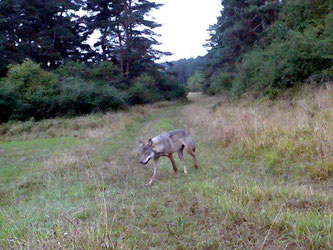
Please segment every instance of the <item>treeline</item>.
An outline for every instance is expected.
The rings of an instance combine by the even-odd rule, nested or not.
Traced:
[[[210,27],[211,37],[208,45],[209,51],[206,57],[207,67],[199,72],[196,78],[191,77],[192,85],[198,86],[201,82],[201,86],[206,93],[213,94],[227,91],[232,94],[239,95],[250,89],[273,96],[277,95],[281,90],[301,84],[308,80],[320,83],[324,83],[333,79],[333,1],[328,0],[222,0],[223,8],[216,24]]]
[[[160,65],[156,64],[155,60],[166,54],[153,48],[158,43],[155,39],[156,35],[153,29],[161,25],[147,18],[150,11],[162,6],[151,1],[143,0],[82,0],[78,1],[64,0],[60,1],[32,0],[2,0],[0,4],[0,78],[0,121],[6,121],[12,119],[27,119],[31,117],[39,119],[60,115],[81,114],[102,110],[121,108],[129,104],[146,103],[158,100],[179,97],[185,94],[184,87],[171,76],[165,73]],[[90,36],[97,37],[95,44],[91,47],[88,42]]]
[[[186,84],[191,76],[204,69],[207,65],[207,61],[205,57],[200,57],[200,56],[196,58],[182,59],[175,61],[164,63],[161,65],[164,66],[166,70],[176,77],[178,81],[184,83],[182,84]]]

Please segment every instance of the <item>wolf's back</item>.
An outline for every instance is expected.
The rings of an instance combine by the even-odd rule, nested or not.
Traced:
[[[166,153],[170,153],[175,152],[180,149],[183,148],[189,143],[191,144],[192,140],[189,135],[189,133],[184,130],[176,130],[169,132],[162,133],[162,134],[153,138],[152,140],[156,151],[162,153],[162,152]]]

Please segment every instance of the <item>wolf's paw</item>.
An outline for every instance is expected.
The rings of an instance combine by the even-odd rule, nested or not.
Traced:
[[[150,181],[150,182],[145,185],[149,187],[153,185],[153,181]]]

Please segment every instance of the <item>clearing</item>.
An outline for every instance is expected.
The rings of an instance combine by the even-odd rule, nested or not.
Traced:
[[[273,101],[266,100],[236,103],[224,97],[206,97],[200,94],[190,94],[190,102],[165,102],[152,105],[135,107],[126,111],[67,119],[63,118],[36,122],[32,121],[11,123],[0,125],[1,140],[0,147],[0,248],[57,248],[94,249],[98,248],[143,249],[153,248],[164,249],[213,249],[222,248],[255,249],[333,248],[333,199],[332,128],[333,120],[331,91],[323,90],[320,94],[320,103],[314,108],[312,100],[319,97],[304,93],[292,100],[282,100],[272,105]],[[188,175],[183,175],[181,162],[177,159],[179,174],[175,176],[168,158],[161,158],[155,184],[151,187],[145,186],[151,175],[151,162],[145,168],[138,163],[139,138],[146,140],[162,132],[179,128],[187,129],[195,140],[200,169],[194,170],[191,157],[185,155],[188,167]],[[284,121],[286,128],[277,124],[284,119],[289,119],[290,124]],[[302,118],[309,117],[306,123]],[[316,114],[311,114],[312,107]],[[324,137],[317,141],[318,136]]]

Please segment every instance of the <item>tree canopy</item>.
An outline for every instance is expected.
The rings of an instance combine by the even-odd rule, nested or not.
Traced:
[[[208,62],[204,72],[206,83],[203,89],[208,93],[213,93],[230,90],[238,94],[250,88],[260,89],[267,93],[276,93],[277,90],[294,86],[305,81],[309,77],[314,80],[333,78],[332,64],[333,54],[333,37],[331,32],[333,4],[331,0],[314,1],[310,0],[292,0],[288,1],[276,0],[222,0],[223,9],[216,24],[210,27],[211,37],[207,45],[209,51],[207,57]]]
[[[79,60],[87,63],[105,61],[109,61],[118,65],[125,76],[138,76],[143,72],[156,70],[155,60],[164,54],[152,47],[158,43],[155,38],[156,34],[153,30],[161,25],[149,19],[148,14],[151,10],[159,8],[161,5],[152,1],[142,0],[84,0],[76,1],[66,0],[58,1],[36,0],[2,0],[0,4],[0,51],[2,55],[1,62],[0,76],[5,74],[8,64],[21,63],[24,59],[29,58],[40,64],[46,69],[54,69],[69,59],[74,61]],[[100,35],[93,48],[88,43],[88,37],[95,33]]]

